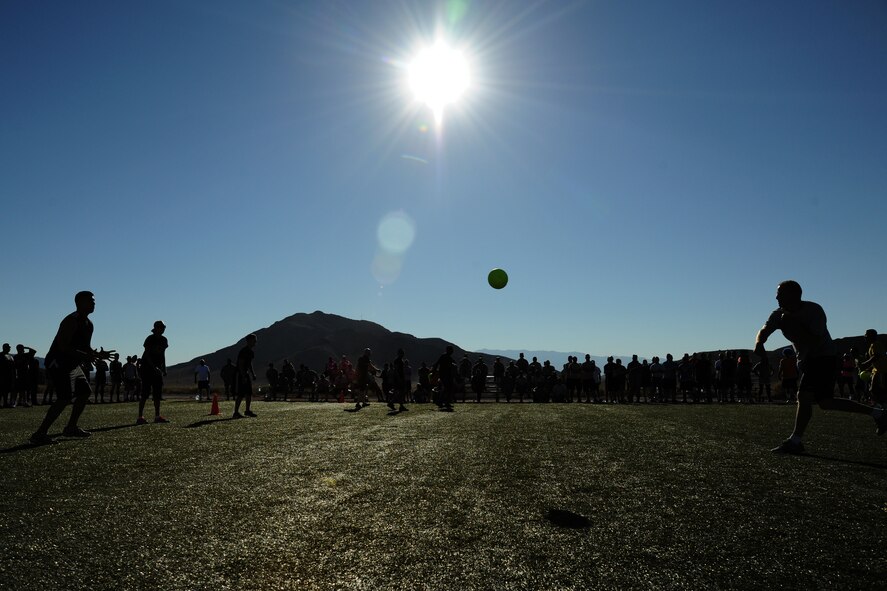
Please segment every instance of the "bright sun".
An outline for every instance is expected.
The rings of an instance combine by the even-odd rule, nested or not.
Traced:
[[[431,108],[438,123],[442,120],[444,107],[457,101],[469,86],[469,70],[467,62],[462,54],[439,40],[435,45],[423,49],[409,66],[409,82],[416,99],[426,104]]]

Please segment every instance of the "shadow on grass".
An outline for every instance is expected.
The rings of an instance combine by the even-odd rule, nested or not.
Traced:
[[[104,427],[94,428],[90,429],[91,432],[104,432],[117,430],[127,428],[135,427],[140,426],[133,423],[126,423],[128,424],[117,425]]]
[[[555,526],[572,529],[587,529],[592,525],[589,519],[581,515],[566,510],[558,509],[549,509],[544,514],[544,518]]]
[[[45,447],[49,447],[74,441],[82,441],[84,438],[77,438],[73,437],[65,438],[60,435],[54,437],[62,437],[58,439],[54,439],[41,443],[32,443],[28,441],[16,446],[0,450],[0,454],[8,454],[35,448]]]
[[[196,428],[216,423],[237,420],[232,417],[226,418],[206,419],[195,422],[185,426],[184,428]]]
[[[868,467],[883,470],[887,470],[887,464],[854,460],[843,458],[812,453],[807,452],[804,456],[814,459],[823,460],[831,462],[847,464]]]
[[[26,450],[34,448],[45,447],[55,445],[62,442],[60,441],[54,440],[51,442],[40,444],[35,444],[28,442],[12,447],[0,450],[0,454],[8,454]]]

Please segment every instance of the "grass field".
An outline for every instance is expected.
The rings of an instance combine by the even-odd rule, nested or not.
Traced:
[[[810,456],[778,458],[767,451],[790,431],[792,408],[783,406],[649,406],[464,404],[445,414],[426,404],[392,417],[381,403],[353,413],[340,404],[256,403],[257,419],[230,420],[207,416],[207,403],[166,402],[170,424],[133,426],[134,404],[88,406],[80,424],[95,433],[87,440],[63,439],[56,445],[32,448],[22,444],[43,416],[43,407],[0,412],[0,588],[17,590],[138,589],[492,589],[887,589],[887,437],[876,438],[872,421],[856,415],[816,413],[806,443]]]

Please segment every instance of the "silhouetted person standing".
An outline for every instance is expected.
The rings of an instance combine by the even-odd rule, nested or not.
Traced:
[[[476,402],[481,402],[482,396],[486,389],[486,384],[489,368],[480,355],[473,366],[471,383],[472,385],[472,390],[476,398]]]
[[[145,404],[149,395],[153,397],[153,401],[155,413],[154,423],[169,423],[167,419],[160,414],[163,378],[166,374],[165,351],[168,347],[167,338],[163,336],[166,326],[159,320],[154,323],[151,334],[144,340],[144,352],[139,367],[142,383],[142,390],[139,401],[137,424],[143,424],[147,422],[143,415]]]
[[[757,335],[754,352],[761,356],[767,355],[763,345],[769,336],[778,329],[793,344],[798,356],[800,377],[798,389],[798,402],[794,430],[791,436],[771,451],[776,453],[793,454],[805,453],[801,438],[812,416],[814,401],[824,410],[835,410],[871,415],[875,420],[879,436],[887,429],[887,415],[881,411],[848,399],[833,397],[837,370],[835,345],[829,334],[825,312],[819,304],[801,300],[802,290],[797,282],[789,280],[778,284],[776,295],[779,308],[772,313]]]
[[[772,402],[771,383],[772,373],[771,365],[768,356],[761,357],[760,362],[755,365],[752,370],[754,374],[758,379],[758,398],[763,403],[765,394],[767,403]]]
[[[109,368],[108,364],[103,360],[97,360],[94,365],[95,369],[95,374],[94,378],[95,384],[95,402],[99,402],[99,400],[103,403],[105,402],[104,398],[107,379],[107,372]]]
[[[123,367],[124,383],[124,400],[128,402],[136,400],[136,395],[138,383],[138,369],[135,356],[126,356],[126,363]]]
[[[235,407],[232,418],[238,419],[244,416],[253,417],[258,416],[251,410],[252,392],[252,382],[257,378],[253,368],[253,361],[255,356],[254,349],[257,342],[257,337],[254,333],[246,336],[246,344],[238,353],[236,362],[235,387]],[[241,402],[245,400],[245,411],[242,416],[239,411]]]
[[[226,400],[230,400],[235,388],[236,374],[236,367],[230,357],[220,371],[220,375],[225,389]]]
[[[195,374],[194,376],[197,387],[197,400],[201,402],[203,394],[205,394],[207,400],[210,400],[210,384],[211,372],[209,367],[206,363],[204,359],[201,359],[198,365],[195,369]]]
[[[265,375],[269,383],[269,393],[271,400],[275,400],[276,402],[280,376],[279,372],[274,366],[273,362],[269,362]]]
[[[14,407],[15,403],[15,397],[14,393],[15,385],[15,364],[13,356],[10,354],[11,348],[10,344],[4,343],[2,347],[2,353],[0,353],[0,397],[2,397],[2,405],[5,407]]]
[[[394,410],[395,403],[399,404],[398,411],[400,412],[408,410],[404,404],[411,388],[410,379],[408,375],[408,362],[405,358],[405,352],[401,347],[397,352],[397,356],[391,364],[391,379],[393,387],[393,399],[388,401],[388,407]]]
[[[363,354],[358,358],[356,371],[357,373],[355,388],[356,410],[369,405],[369,391],[372,390],[380,394],[379,386],[377,385],[375,377],[379,370],[373,364],[371,360],[371,350],[367,347]]]
[[[865,341],[868,346],[867,357],[860,362],[859,367],[864,370],[870,370],[871,375],[871,379],[869,387],[872,400],[877,404],[883,406],[887,401],[887,354],[883,343],[878,341],[878,332],[874,329],[868,329],[865,333]],[[883,433],[883,426],[879,432],[879,435]]]
[[[33,355],[31,348],[18,344],[16,347],[16,353],[13,357],[15,374],[13,402],[25,407],[30,407],[29,396],[30,389],[29,384],[30,379],[29,360],[29,353]]]
[[[28,391],[31,405],[34,406],[38,405],[37,396],[40,378],[40,363],[36,356],[36,350],[29,348],[28,355]]]
[[[67,404],[73,400],[73,407],[69,421],[62,433],[67,437],[88,437],[91,433],[78,427],[77,423],[91,393],[88,379],[81,366],[98,359],[108,359],[113,351],[95,350],[91,348],[91,339],[93,332],[93,324],[88,317],[95,309],[94,295],[87,290],[75,294],[76,311],[64,318],[45,358],[45,367],[55,387],[56,399],[49,408],[42,423],[30,438],[31,443],[37,445],[51,443],[52,439],[48,434],[48,430],[59,416]]]
[[[123,366],[119,360],[119,354],[114,353],[109,364],[109,373],[111,386],[110,390],[109,399],[110,402],[114,402],[115,393],[118,404],[121,400],[121,386],[123,378]]]
[[[439,381],[441,408],[447,411],[452,411],[457,377],[457,367],[453,355],[454,350],[452,346],[447,346],[445,353],[441,355],[432,367],[432,371],[438,373]]]

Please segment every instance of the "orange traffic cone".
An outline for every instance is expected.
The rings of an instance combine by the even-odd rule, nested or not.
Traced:
[[[219,397],[217,393],[213,393],[211,409],[210,416],[216,416],[221,415],[219,404]]]

